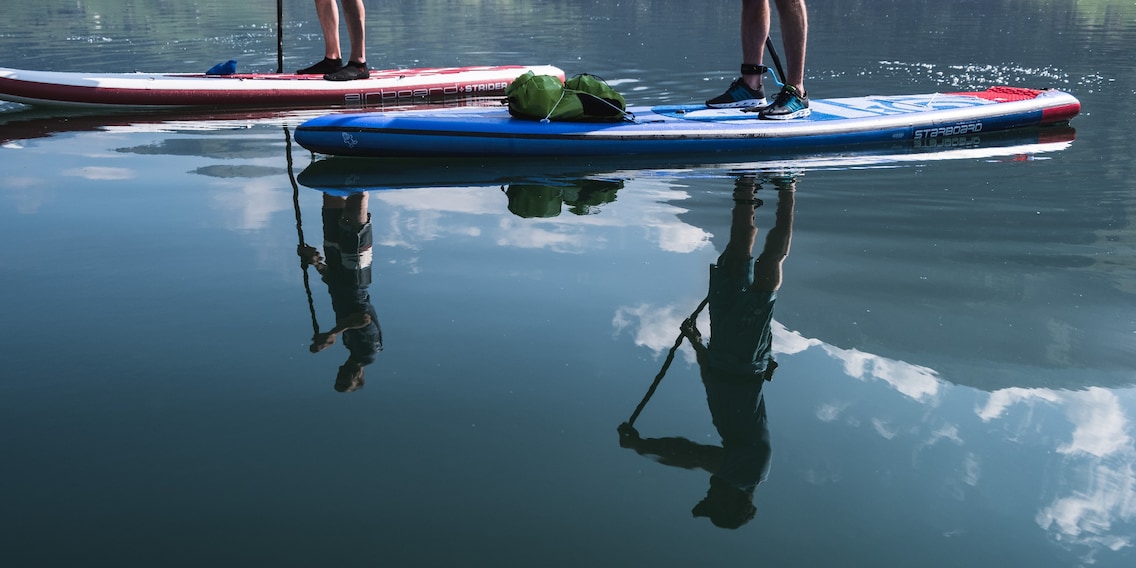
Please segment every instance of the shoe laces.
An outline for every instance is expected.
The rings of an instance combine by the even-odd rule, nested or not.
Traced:
[[[786,106],[795,98],[801,98],[797,90],[793,86],[786,85],[781,90],[776,98],[775,105],[782,106]]]

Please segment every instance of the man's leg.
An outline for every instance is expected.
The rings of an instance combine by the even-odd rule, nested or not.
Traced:
[[[766,39],[769,33],[770,25],[770,10],[768,0],[743,0],[741,14],[741,28],[742,64],[762,65]],[[743,80],[749,88],[756,90],[761,86],[762,75],[758,74],[742,75]]]
[[[784,120],[807,117],[810,113],[807,93],[803,84],[807,33],[807,13],[804,0],[775,0],[781,25],[782,42],[784,47],[787,67],[785,71],[787,76],[783,78],[784,86],[772,104],[760,111],[759,118]]]
[[[802,94],[806,93],[803,83],[808,28],[807,17],[807,12],[804,0],[775,0],[777,6],[783,45],[785,52],[786,73],[787,77],[782,78],[786,85],[790,85],[797,89]]]
[[[325,45],[325,58],[332,59],[341,59],[340,43],[339,36],[339,13],[336,0],[314,0],[317,14],[320,23]]]
[[[351,52],[349,58],[349,62],[362,63],[366,63],[365,42],[365,10],[363,0],[343,0],[343,8],[351,45]]]

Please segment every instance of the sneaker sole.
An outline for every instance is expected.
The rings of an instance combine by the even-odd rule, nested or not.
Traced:
[[[729,109],[732,108],[743,108],[762,107],[767,106],[766,99],[758,99],[749,99],[728,103],[716,103],[712,104],[707,101],[706,106],[709,108]]]
[[[760,114],[758,118],[772,120],[788,120],[806,117],[811,114],[811,109],[805,108],[791,113],[771,115],[769,114]]]

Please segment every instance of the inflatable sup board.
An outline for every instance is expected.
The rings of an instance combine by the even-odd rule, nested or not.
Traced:
[[[830,152],[776,154],[766,153],[755,159],[742,161],[748,156],[724,153],[689,155],[679,159],[669,155],[613,156],[567,158],[531,158],[527,159],[471,157],[448,158],[441,165],[436,158],[377,160],[343,157],[324,157],[309,164],[296,176],[300,185],[334,195],[347,195],[360,192],[411,188],[500,186],[519,183],[555,185],[565,180],[588,179],[622,179],[656,177],[679,178],[731,177],[741,174],[781,173],[900,167],[947,160],[1020,161],[1067,149],[1075,139],[1075,131],[1069,124],[938,138],[934,144],[914,144],[909,141]]]
[[[513,118],[505,107],[388,112],[337,113],[308,120],[296,128],[296,142],[314,152],[328,155],[377,157],[476,156],[588,156],[646,154],[688,154],[731,151],[766,152],[791,152],[897,142],[934,145],[938,139],[1068,122],[1080,112],[1080,102],[1071,94],[1057,90],[1041,90],[1010,87],[993,87],[985,91],[823,99],[811,101],[811,114],[803,118],[783,121],[758,119],[756,114],[738,109],[711,109],[701,105],[679,105],[629,108],[633,118],[617,122],[547,122]]]
[[[0,68],[0,100],[39,106],[74,107],[131,107],[135,108],[222,107],[298,108],[303,107],[366,107],[428,99],[502,94],[511,80],[528,71],[564,77],[563,71],[553,66],[513,66],[468,67],[373,70],[368,79],[338,82],[324,80],[321,75],[261,74],[208,75],[202,74],[108,73],[49,72]]]

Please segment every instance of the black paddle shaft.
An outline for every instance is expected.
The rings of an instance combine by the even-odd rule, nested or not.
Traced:
[[[279,74],[283,73],[283,48],[282,27],[283,11],[282,0],[277,0],[276,4],[277,12],[277,20],[276,24],[277,38],[277,64],[278,62],[277,73]]]
[[[773,61],[777,71],[781,83],[784,84],[787,79],[779,56],[770,37],[767,35],[766,42],[766,46]]]

